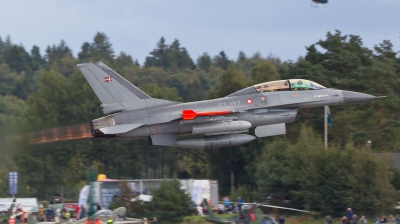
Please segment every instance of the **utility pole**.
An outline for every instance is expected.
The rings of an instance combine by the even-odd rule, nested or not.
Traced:
[[[324,106],[324,145],[326,150],[328,146],[328,126],[327,122],[328,116],[328,106]]]
[[[230,174],[231,184],[231,194],[234,194],[235,190],[234,181],[234,173],[232,167],[231,170]]]

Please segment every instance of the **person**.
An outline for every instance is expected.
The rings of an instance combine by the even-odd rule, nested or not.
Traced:
[[[381,221],[381,223],[386,223],[387,221],[386,216],[382,216]]]
[[[148,219],[147,218],[143,218],[143,224],[148,224]]]
[[[378,217],[376,217],[374,221],[374,224],[380,224],[381,222],[380,218]]]
[[[285,222],[285,220],[283,216],[280,216],[278,220],[279,222],[279,224],[284,224]]]
[[[365,216],[362,216],[360,220],[360,224],[367,224],[367,218],[366,220]]]
[[[101,203],[97,203],[97,211],[101,210],[102,208],[100,204]]]
[[[230,205],[230,201],[228,196],[224,197],[224,198],[223,202],[225,206],[225,210],[229,210],[228,209]]]
[[[65,206],[63,206],[61,212],[61,213],[65,214],[66,212],[67,211]]]
[[[9,221],[8,219],[8,224],[15,224],[15,220],[16,221],[14,216],[10,216]]]
[[[22,210],[20,207],[17,207],[16,211],[16,215],[15,219],[16,219],[15,223],[18,224],[22,223],[21,222],[21,218]]]
[[[86,215],[86,210],[83,204],[82,206],[81,204],[80,213],[79,219],[83,219]]]
[[[56,209],[52,206],[48,208],[47,211],[47,220],[50,221],[54,220],[55,214]]]
[[[358,224],[358,218],[356,214],[353,214],[352,219],[354,224]]]
[[[343,216],[340,220],[341,223],[343,224],[347,224],[348,220],[346,216]]]
[[[325,224],[332,224],[332,217],[331,219],[330,215],[327,215],[325,218]]]
[[[277,224],[276,220],[274,216],[271,217],[272,221],[271,219],[272,223],[273,224]]]
[[[233,210],[231,205],[229,205],[226,211],[228,214],[231,214]]]
[[[395,219],[396,223],[396,224],[400,224],[400,218],[398,214]]]
[[[348,208],[346,212],[346,216],[347,220],[351,220],[353,216],[354,213],[353,212],[351,208]]]
[[[113,216],[109,216],[107,222],[107,224],[113,224],[113,220],[114,221],[112,217]],[[145,222],[142,223],[145,224]]]
[[[80,208],[78,204],[77,206],[75,206],[74,212],[74,216],[77,221],[79,218],[79,214]]]
[[[153,219],[152,224],[159,224],[159,221],[158,223],[157,217],[153,217]]]
[[[44,216],[44,209],[42,203],[41,205],[40,203],[39,208],[37,213],[38,217],[40,217]]]
[[[69,221],[68,220],[70,219],[71,215],[69,211],[67,209],[66,212],[64,214],[65,220]]]
[[[390,215],[389,220],[389,224],[394,224],[395,223],[395,219],[394,219],[393,215]]]
[[[264,217],[262,221],[262,224],[271,224],[271,221],[267,218]]]
[[[237,202],[238,211],[241,212],[242,212],[241,209],[243,203],[243,199],[239,196]]]
[[[203,214],[203,209],[200,203],[197,207],[198,214],[201,216],[205,216]]]

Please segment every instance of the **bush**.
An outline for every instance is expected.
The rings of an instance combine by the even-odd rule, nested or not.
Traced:
[[[146,216],[150,218],[152,217],[156,217],[160,220],[166,222],[181,222],[184,216],[192,215],[195,211],[195,205],[191,200],[190,196],[180,189],[181,185],[178,180],[174,180],[170,181],[165,180],[160,183],[160,188],[152,190],[153,201],[146,205],[145,206],[147,210]]]

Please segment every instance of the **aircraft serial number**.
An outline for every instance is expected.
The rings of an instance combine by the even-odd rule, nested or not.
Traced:
[[[238,100],[236,101],[226,102],[222,103],[218,103],[218,106],[221,107],[227,107],[240,105],[240,101]]]

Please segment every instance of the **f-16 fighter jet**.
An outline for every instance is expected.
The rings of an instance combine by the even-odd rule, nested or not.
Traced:
[[[301,79],[291,79],[267,82],[251,86],[221,98],[195,102],[183,103],[153,98],[148,95],[101,62],[97,62],[77,65],[101,102],[102,112],[109,115],[90,121],[91,133],[92,138],[143,139],[147,139],[150,145],[203,149],[236,146],[250,142],[256,138],[287,134],[285,124],[294,121],[299,108],[315,107],[364,102],[378,98],[367,94],[342,90],[330,89],[312,81]],[[248,128],[255,128],[255,136],[241,133],[248,132]]]

